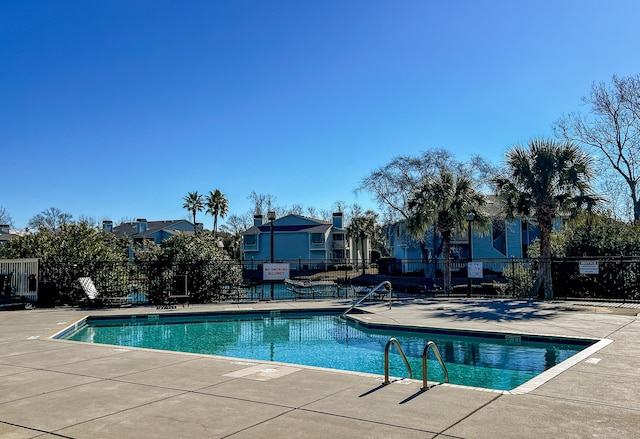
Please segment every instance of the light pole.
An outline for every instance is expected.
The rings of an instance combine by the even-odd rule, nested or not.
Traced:
[[[274,261],[274,223],[276,216],[275,211],[268,211],[267,217],[270,222],[270,262],[273,263]],[[271,280],[270,291],[270,296],[271,300],[274,300],[274,285],[273,280]]]
[[[467,297],[471,297],[472,289],[472,282],[469,271],[470,267],[470,264],[473,260],[473,255],[472,232],[472,223],[475,218],[475,214],[471,212],[466,214],[466,219],[468,223],[468,235],[469,249],[467,269],[468,280],[467,287]]]

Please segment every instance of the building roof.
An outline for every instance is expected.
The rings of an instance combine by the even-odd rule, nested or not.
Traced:
[[[21,235],[10,233],[1,233],[0,236],[0,242],[7,242],[13,239],[15,239],[19,237]]]
[[[290,214],[274,220],[274,233],[295,232],[318,233],[323,233],[332,228],[338,230],[344,230],[333,226],[331,222],[316,219],[300,215]],[[271,229],[271,225],[269,221],[259,226],[254,225],[242,233],[244,235],[250,234],[269,233]],[[302,222],[298,224],[291,222],[291,218],[299,218]],[[286,224],[277,224],[279,223],[286,222]]]
[[[137,231],[137,226],[138,222],[124,222],[113,228],[113,232],[117,237],[143,238],[156,233],[159,231],[163,231],[170,234],[176,234],[180,232],[185,233],[193,233],[193,230],[184,230],[174,228],[178,224],[186,223],[193,227],[192,223],[186,220],[164,220],[160,221],[146,221],[147,230],[139,233]]]

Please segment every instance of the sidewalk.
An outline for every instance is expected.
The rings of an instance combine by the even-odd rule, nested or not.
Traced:
[[[420,393],[421,381],[403,381],[382,387],[382,377],[289,365],[190,354],[83,344],[49,339],[49,337],[88,313],[77,309],[53,309],[0,312],[0,438],[225,438],[288,437],[329,438],[355,437],[372,438],[636,438],[640,427],[640,323],[634,309],[537,302],[462,300],[433,300],[396,303],[390,310],[384,303],[366,307],[374,313],[358,316],[369,321],[446,328],[571,336],[613,339],[613,343],[526,394],[517,395],[442,384]],[[258,309],[326,307],[330,302],[273,302],[241,305],[222,304],[190,307],[193,312],[249,308]],[[94,310],[90,314],[118,314],[176,312],[151,308]]]

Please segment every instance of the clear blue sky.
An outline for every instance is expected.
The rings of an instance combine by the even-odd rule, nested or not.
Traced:
[[[243,214],[252,208],[247,196],[253,191],[274,195],[279,205],[329,208],[336,200],[372,206],[370,197],[353,193],[361,179],[399,154],[417,154],[428,148],[441,147],[452,151],[460,161],[478,153],[497,165],[508,148],[536,136],[551,136],[550,124],[563,114],[582,109],[580,98],[588,94],[592,83],[640,73],[640,3],[636,0],[379,1],[375,0],[92,1],[2,0],[0,4],[0,205],[11,215],[17,228],[24,228],[31,217],[52,206],[78,216],[114,219],[144,217],[150,220],[186,218],[182,198],[190,191],[222,190],[230,201],[230,213]],[[211,218],[200,215],[210,229]]]

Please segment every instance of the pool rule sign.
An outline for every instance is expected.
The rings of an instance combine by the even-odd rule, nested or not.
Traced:
[[[290,277],[290,268],[289,264],[285,263],[264,263],[263,266],[263,280],[273,281],[278,280],[282,280],[286,279]]]
[[[579,271],[581,275],[598,275],[599,273],[599,266],[598,261],[593,261],[583,260],[579,262]]]
[[[478,278],[482,279],[483,277],[483,263],[481,262],[468,262],[468,277],[471,278]]]

